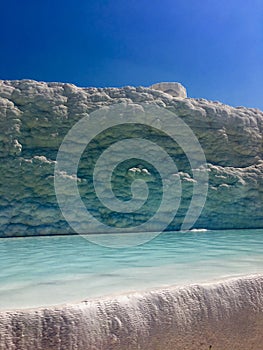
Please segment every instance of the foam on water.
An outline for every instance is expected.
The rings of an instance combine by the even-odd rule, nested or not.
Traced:
[[[172,285],[182,285],[200,282],[213,281],[228,277],[239,276],[258,273],[263,273],[263,230],[231,230],[233,231],[171,232],[164,233],[152,241],[144,245],[127,249],[112,249],[95,245],[79,236],[44,237],[6,239],[0,239],[0,309],[6,309],[24,308],[87,300],[96,297],[138,290],[150,289]]]

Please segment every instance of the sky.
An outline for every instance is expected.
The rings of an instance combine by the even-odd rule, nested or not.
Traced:
[[[140,86],[148,86],[156,82],[169,81],[181,82],[187,89],[189,96],[219,101],[235,106],[244,106],[263,109],[263,0],[257,0],[103,0],[0,0],[0,79],[32,79],[46,81],[70,82],[80,86],[106,87],[111,86],[117,87],[129,85]]]

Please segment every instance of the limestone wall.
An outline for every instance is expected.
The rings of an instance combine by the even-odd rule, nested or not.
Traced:
[[[209,174],[209,190],[206,204],[195,227],[212,229],[235,228],[263,228],[263,166],[262,148],[263,113],[257,109],[235,108],[216,102],[201,99],[183,98],[186,96],[175,97],[166,92],[144,87],[106,88],[79,88],[70,84],[37,82],[28,80],[20,81],[0,81],[0,236],[13,236],[74,233],[62,215],[58,206],[54,190],[54,167],[58,149],[65,135],[77,121],[103,106],[110,106],[114,103],[148,103],[157,105],[174,113],[190,126],[197,137],[205,153]],[[153,139],[169,151],[176,161],[183,188],[183,197],[178,213],[168,229],[175,230],[179,229],[187,209],[192,192],[192,175],[181,150],[161,135],[154,135]],[[91,160],[97,158],[97,152],[113,139],[120,136],[119,130],[115,130],[90,153],[88,157],[84,157],[80,164],[79,175],[79,189],[87,204],[92,207],[96,215],[107,216],[103,207],[98,205],[92,196],[86,189],[86,177]],[[125,195],[130,191],[124,187],[126,174],[121,173],[116,176],[116,188],[120,188],[120,195]],[[126,135],[130,137],[146,136],[149,130],[141,128],[136,128]],[[148,217],[143,211],[137,221],[142,222]],[[140,173],[140,164],[134,164],[130,167],[135,169]],[[111,217],[112,223],[116,219]]]

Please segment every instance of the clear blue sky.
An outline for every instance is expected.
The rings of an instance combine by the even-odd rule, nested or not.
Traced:
[[[71,82],[81,86],[109,86],[140,85],[147,86],[153,83],[163,81],[178,81],[185,85],[190,97],[202,97],[227,103],[233,105],[243,105],[263,109],[263,0],[257,0],[90,0],[0,0],[1,21],[0,26],[0,79],[17,79],[28,78],[37,80]]]

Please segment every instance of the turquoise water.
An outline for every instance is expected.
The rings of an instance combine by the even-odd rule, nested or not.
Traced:
[[[80,236],[46,237],[0,239],[0,309],[9,309],[42,306],[72,302],[107,295],[171,285],[179,285],[200,282],[215,281],[223,278],[250,274],[263,273],[263,229],[259,230],[242,230],[187,232],[171,232],[163,233],[153,240],[141,246],[123,249],[112,249],[95,245]]]

